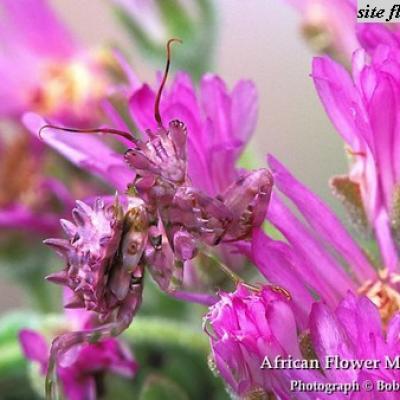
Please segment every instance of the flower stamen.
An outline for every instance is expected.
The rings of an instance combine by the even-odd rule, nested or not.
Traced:
[[[395,287],[396,283],[398,283],[400,279],[400,275],[394,274],[390,274],[387,269],[378,272],[379,279],[375,281],[368,281],[358,290],[359,294],[366,295],[376,306],[379,310],[384,327],[386,327],[394,314],[400,311],[400,294]]]

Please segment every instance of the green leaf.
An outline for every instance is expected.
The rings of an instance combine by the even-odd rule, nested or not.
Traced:
[[[124,8],[120,6],[114,6],[113,8],[122,25],[133,39],[140,50],[147,57],[161,67],[165,64],[166,54],[165,46],[168,39],[173,37],[177,37],[184,41],[181,50],[174,52],[172,66],[180,70],[184,70],[191,74],[193,78],[197,80],[208,70],[212,60],[213,51],[216,34],[216,24],[214,7],[210,0],[197,0],[194,13],[189,13],[183,2],[175,0],[158,0],[157,5],[160,16],[160,24],[164,25],[166,33],[165,37],[161,40],[155,40],[152,36],[140,22],[134,20]]]
[[[158,5],[162,18],[163,22],[171,36],[182,37],[186,37],[189,41],[194,32],[194,27],[190,17],[187,12],[185,8],[180,5],[180,1],[174,0],[157,0]]]
[[[144,384],[140,395],[139,400],[189,400],[189,398],[185,392],[174,382],[160,375],[152,374],[146,380]]]

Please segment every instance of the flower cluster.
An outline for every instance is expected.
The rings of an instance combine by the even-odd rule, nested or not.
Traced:
[[[363,49],[354,40],[356,33],[352,25],[353,36],[339,29],[340,36],[349,40],[349,52],[352,56],[352,76],[341,65],[327,57],[314,59],[312,75],[316,88],[328,115],[346,143],[350,161],[350,174],[334,177],[331,182],[334,192],[347,208],[353,223],[364,236],[376,242],[378,253],[372,257],[363,249],[329,208],[315,195],[303,185],[272,156],[268,158],[275,185],[266,219],[283,235],[283,240],[270,237],[261,230],[255,232],[251,246],[241,246],[268,281],[284,287],[292,297],[281,306],[280,318],[275,319],[278,302],[268,286],[252,292],[240,286],[234,294],[223,294],[206,317],[216,367],[234,392],[242,398],[260,398],[270,395],[291,399],[290,381],[308,382],[355,383],[361,389],[350,394],[350,398],[395,399],[397,394],[378,390],[374,385],[370,391],[363,386],[364,380],[390,382],[398,380],[397,370],[385,368],[385,360],[398,354],[398,322],[400,306],[397,221],[398,203],[397,151],[398,43],[396,29],[371,24],[358,27],[357,35]],[[277,356],[285,359],[318,360],[321,371],[289,369],[260,369],[266,357],[273,359]],[[332,356],[347,360],[376,360],[377,368],[326,368],[323,361]],[[324,398],[323,394],[317,392],[295,393],[305,399]],[[349,10],[350,2],[341,2],[335,12]],[[334,19],[326,29],[336,29]],[[285,326],[285,335],[279,332]]]
[[[391,382],[399,378],[398,370],[385,368],[385,359],[390,356],[394,359],[399,350],[399,342],[398,333],[399,315],[395,316],[387,328],[383,333],[379,312],[366,297],[357,297],[350,293],[333,309],[320,302],[313,304],[306,330],[302,330],[293,307],[293,301],[274,288],[264,287],[260,292],[252,292],[240,285],[235,292],[230,294],[221,293],[219,302],[211,307],[205,318],[206,329],[209,335],[216,367],[230,387],[241,398],[264,398],[269,395],[284,399],[292,398],[291,382],[300,381],[306,384],[312,382],[341,384],[355,382],[363,388],[362,383],[366,380]],[[334,368],[326,360],[333,356],[343,360],[376,360],[377,369],[343,368]],[[365,398],[371,393],[372,398],[396,399],[395,393],[385,393],[384,398],[376,387],[369,392],[363,389],[351,395],[352,399]],[[277,362],[277,360],[318,361],[313,368],[283,368]],[[310,391],[303,394],[299,392],[295,394],[298,398],[311,399],[328,398],[331,394]]]

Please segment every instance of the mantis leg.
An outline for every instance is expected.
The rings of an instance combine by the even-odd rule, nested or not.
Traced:
[[[108,338],[115,337],[121,334],[124,330],[128,328],[135,314],[141,303],[142,295],[142,284],[138,283],[133,285],[130,289],[130,293],[124,302],[120,306],[115,321],[87,330],[66,333],[59,336],[54,339],[51,348],[48,368],[45,386],[46,400],[58,400],[61,398],[60,393],[60,387],[57,375],[57,365],[60,357],[66,352],[74,346],[81,344],[94,344]]]

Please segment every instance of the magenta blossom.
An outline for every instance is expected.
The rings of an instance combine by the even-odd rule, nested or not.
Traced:
[[[279,287],[265,286],[259,291],[253,291],[240,284],[234,293],[220,293],[220,301],[211,307],[204,321],[210,340],[214,362],[218,371],[234,393],[242,398],[265,398],[268,394],[278,396],[284,400],[290,398],[290,378],[300,377],[305,380],[313,378],[323,380],[318,374],[311,371],[292,371],[288,369],[265,370],[261,368],[266,356],[272,360],[276,357],[302,359],[302,354],[299,346],[296,319],[291,300]]]
[[[201,99],[198,99],[192,83],[187,75],[180,72],[169,90],[164,91],[161,99],[160,112],[166,122],[177,120],[183,121],[187,129],[187,169],[192,185],[210,195],[215,196],[224,190],[241,175],[236,168],[236,164],[255,127],[257,112],[257,95],[253,84],[248,81],[240,81],[230,94],[227,90],[224,83],[218,76],[206,75],[201,81]],[[42,139],[76,165],[100,176],[108,183],[112,183],[120,189],[125,189],[129,176],[132,182],[134,176],[123,167],[122,159],[102,142],[86,135],[79,135],[57,131],[49,128],[42,132]],[[157,132],[158,126],[154,116],[155,92],[146,84],[141,85],[136,78],[132,77],[131,82],[133,93],[130,99],[130,109],[135,122],[144,134],[148,130]],[[28,113],[24,119],[25,126],[37,137],[41,128],[46,124],[44,120]],[[126,129],[122,123],[118,128]],[[115,121],[121,121],[116,115]],[[128,141],[124,141],[128,145],[132,145]]]
[[[398,125],[396,121],[399,106],[397,94],[400,87],[398,77],[400,69],[400,48],[384,46],[379,46],[374,52],[369,62],[363,50],[356,51],[353,58],[352,76],[340,66],[327,58],[315,58],[313,65],[313,77],[319,95],[332,122],[348,146],[351,162],[350,172],[347,180],[349,185],[353,185],[353,195],[344,192],[344,188],[340,180],[332,181],[345,203],[355,204],[351,209],[360,216],[366,214],[367,222],[372,229],[380,246],[383,262],[392,271],[398,268],[398,257],[392,234],[396,234],[398,217],[398,190],[400,179],[400,165],[397,160],[398,140]]]
[[[400,310],[399,275],[385,266],[376,265],[371,261],[335,215],[321,200],[286,170],[277,160],[270,156],[269,163],[273,174],[276,192],[272,195],[268,210],[267,218],[283,236],[284,240],[272,239],[260,230],[255,232],[251,246],[247,247],[247,252],[260,271],[270,282],[286,289],[296,301],[293,306],[299,326],[303,329],[307,326],[309,313],[316,298],[334,309],[349,292],[366,295],[375,305],[380,313],[383,324],[386,326],[392,317]],[[296,211],[289,206],[295,206]]]
[[[252,82],[243,80],[238,82],[232,91],[228,91],[224,82],[217,76],[209,74],[204,76],[200,83],[200,91],[198,95],[188,75],[178,72],[171,87],[164,91],[161,99],[160,110],[163,120],[168,121],[179,120],[184,122],[188,131],[188,173],[191,179],[193,186],[204,191],[209,195],[215,195],[226,189],[238,176],[236,164],[254,130],[256,123],[258,104],[256,90]],[[158,123],[154,120],[153,111],[156,93],[148,84],[140,85],[136,84],[133,89],[133,93],[130,99],[130,108],[132,116],[138,127],[144,132],[148,129],[155,131]]]
[[[69,190],[80,196],[91,195],[92,184],[84,186],[68,170],[69,185],[68,190],[59,179],[54,178],[53,170],[48,170],[49,159],[55,156],[44,149],[43,144],[24,135],[28,134],[20,124],[20,118],[24,112],[34,110],[50,118],[60,120],[65,123],[82,125],[99,121],[99,103],[106,93],[106,87],[109,83],[105,75],[104,66],[75,41],[71,34],[57,18],[45,0],[3,0],[0,5],[0,46],[2,50],[0,57],[0,78],[2,82],[2,89],[0,95],[0,118],[12,120],[15,124],[5,126],[0,145],[1,162],[0,215],[0,227],[21,231],[35,231],[42,237],[58,230],[58,219],[71,209],[73,202]],[[8,140],[8,127],[20,131],[12,133],[16,140]],[[79,144],[93,148],[86,143]]]
[[[97,387],[98,380],[102,378],[105,373],[115,373],[132,379],[135,375],[138,367],[129,349],[123,343],[116,339],[110,338],[99,343],[91,344],[84,344],[71,350],[57,365],[57,374],[66,398],[70,400],[94,400],[98,398]],[[45,337],[37,332],[25,329],[20,332],[19,337],[20,342],[24,355],[28,360],[38,364],[41,376],[47,373],[50,349],[47,341]],[[68,320],[72,329],[86,329],[90,328],[92,315],[87,312],[79,312],[75,311],[69,314],[74,316]]]
[[[43,238],[58,231],[58,221],[61,215],[71,208],[72,200],[69,190],[60,182],[54,178],[45,175],[46,154],[42,146],[34,139],[23,134],[18,134],[10,141],[1,136],[0,149],[0,228],[9,229],[20,232],[34,232]]]
[[[124,162],[123,157],[100,139],[90,135],[74,133],[66,133],[51,129],[46,129],[42,131],[41,136],[45,143],[54,149],[75,165],[84,170],[103,179],[108,184],[122,192],[126,190],[127,186],[134,177],[134,173]],[[23,118],[23,123],[31,132],[35,138],[40,138],[39,133],[46,124],[45,120],[37,115],[32,113],[26,113]]]
[[[58,119],[68,123],[86,123],[98,120],[99,114],[98,102],[106,93],[108,82],[99,59],[82,48],[55,15],[45,0],[3,0],[0,5],[0,44],[2,48],[0,59],[0,78],[3,83],[0,95],[0,116],[17,119],[25,111],[36,111],[49,117]]]
[[[396,393],[379,391],[376,387],[370,391],[365,389],[364,383],[367,379],[374,383],[379,380],[391,383],[399,379],[399,374],[396,369],[387,368],[387,362],[394,362],[399,351],[399,314],[393,317],[387,326],[383,326],[379,311],[369,299],[349,293],[345,297],[333,311],[324,302],[314,302],[307,325],[304,329],[298,325],[296,315],[293,308],[296,299],[288,298],[286,292],[275,286],[265,286],[259,291],[252,291],[240,285],[235,292],[230,294],[220,293],[220,301],[211,307],[205,318],[206,330],[209,335],[215,367],[234,393],[242,398],[263,398],[269,395],[284,399],[292,398],[309,400],[314,399],[396,399]],[[327,391],[329,385],[355,382],[360,388],[349,394],[337,392],[333,394]],[[375,360],[376,368],[371,369],[365,364],[343,368],[334,367],[339,359],[361,363],[365,360]],[[319,389],[302,391],[290,388],[296,381],[305,384],[320,384]],[[293,367],[278,367],[281,361],[292,362]]]
[[[310,317],[309,332],[313,350],[324,368],[324,373],[329,381],[338,383],[351,382],[358,382],[360,386],[360,391],[351,394],[350,399],[383,399],[388,400],[395,399],[399,396],[393,392],[379,390],[376,386],[367,392],[363,383],[367,380],[374,382],[383,381],[390,384],[399,380],[400,374],[397,369],[388,367],[398,356],[400,349],[399,333],[400,323],[400,313],[395,315],[387,326],[383,326],[380,315],[378,310],[370,300],[362,296],[358,297],[349,293],[339,305],[334,312],[325,305],[321,303],[314,304]],[[355,360],[359,362],[365,360],[376,360],[375,368],[368,368],[365,364],[361,367],[339,368],[335,367],[334,361],[327,361],[327,359],[335,360],[339,358],[345,360]]]

